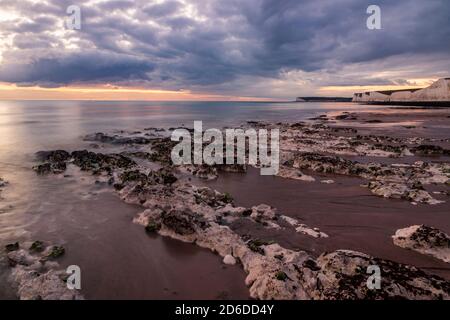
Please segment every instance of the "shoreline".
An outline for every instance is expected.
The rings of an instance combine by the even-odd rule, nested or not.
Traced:
[[[324,250],[320,245],[315,245],[315,243],[319,243],[323,241],[323,239],[315,240],[316,239],[311,239],[311,237],[306,236],[306,237],[302,235],[302,236],[298,235],[301,237],[297,241],[302,244],[304,248],[301,248],[301,249],[309,251],[309,253],[315,251],[310,249],[316,247],[318,248],[314,249],[317,251],[314,255],[316,258],[318,254],[322,253],[318,251]],[[332,239],[339,235],[339,227],[337,227],[335,231],[331,232],[327,229],[328,227],[324,223],[320,221],[320,219],[314,220],[313,218],[312,222],[316,222],[315,224],[311,224],[313,227],[320,226],[321,231],[325,231],[325,233],[330,234],[330,242],[334,241]],[[403,252],[405,257],[407,256],[411,256],[416,257],[411,260],[408,261],[418,261],[414,263],[419,263],[425,261],[429,262],[434,260],[429,260],[428,258],[424,258],[408,251],[403,251],[396,249],[394,251],[393,249],[393,253],[391,256],[395,257],[395,252],[399,253],[400,251]],[[237,226],[236,229],[231,228],[234,230],[239,230],[240,227],[247,232],[254,232],[257,234],[262,236],[265,233],[270,235],[272,231],[268,230],[267,228],[263,228],[259,231],[254,229],[254,221],[252,225],[252,227],[246,226]],[[410,207],[407,208],[403,206],[404,201],[402,200],[391,200],[389,199],[385,200],[375,197],[369,193],[367,195],[362,197],[364,198],[370,195],[370,198],[376,199],[380,199],[375,201],[374,199],[375,203],[380,203],[379,200],[388,201],[390,202],[394,201],[393,203],[399,202],[402,201],[401,205],[396,208],[398,209],[411,211]],[[360,192],[360,190],[367,190],[362,188],[359,185],[353,184],[354,186],[349,188],[348,190],[350,195]],[[301,180],[295,179],[294,181],[292,180],[285,180],[288,181],[292,181],[299,186],[303,185],[303,187],[309,188],[311,187],[306,184],[310,183]],[[339,126],[339,121],[343,122],[345,123],[341,125],[344,125],[348,127],[351,127],[351,122],[353,121],[357,122],[356,121],[355,119],[349,120],[347,122],[347,119],[344,119],[336,121]],[[223,174],[224,175],[237,177],[244,174],[240,174],[226,173],[223,173],[219,174],[219,180],[216,181],[220,184],[220,180]],[[390,157],[394,155],[395,157],[396,153],[397,152],[392,152],[393,150],[388,151],[380,149],[378,149],[384,152],[389,152],[388,154],[384,153],[384,156],[386,156]],[[241,204],[247,206],[254,205],[258,205],[255,203],[250,203],[248,202],[246,203],[240,202],[244,200],[239,200],[239,197],[237,197],[238,204]],[[407,227],[407,225],[403,225],[402,226],[400,222],[397,222],[397,225],[393,225],[389,222],[389,218],[386,223],[391,224],[391,230],[397,227],[398,226]],[[418,213],[415,217],[411,223],[416,221],[420,222],[421,217],[420,216],[420,211],[423,211],[418,209]],[[366,130],[370,131],[371,130],[375,130],[376,132],[376,129],[370,128],[371,125],[372,126],[376,124],[372,122],[373,123],[363,123],[363,126],[369,126],[369,128],[365,129]],[[438,226],[444,231],[448,233],[450,229],[450,226],[446,226],[445,224],[442,226]],[[278,239],[281,243],[286,244],[282,242],[287,240],[283,240],[283,235],[275,237],[275,235],[272,235],[272,238]],[[432,266],[433,264],[431,263],[430,267],[428,267],[429,270],[433,270],[433,268],[445,268],[441,265],[436,266]],[[444,276],[448,279],[447,271],[443,270],[443,273],[439,269],[437,272]],[[334,180],[334,182],[338,184],[342,182],[340,182],[340,177],[336,176],[333,176]],[[323,116],[321,120],[317,120],[316,124],[319,124],[323,122],[327,122]],[[433,194],[433,196],[438,198],[441,199],[448,199],[444,196],[440,195],[438,196]],[[320,189],[325,188],[328,184],[319,184],[320,188],[317,189]],[[443,208],[448,208],[446,204],[439,204],[436,206],[446,206]],[[325,178],[331,178],[328,176],[324,176],[322,180],[330,180]],[[363,150],[365,151],[363,152],[373,152],[368,149],[367,148]],[[314,173],[314,171],[311,172],[307,172],[307,175],[311,174],[312,176]],[[349,240],[352,238],[349,238],[345,241],[356,241],[356,239],[352,240]],[[311,206],[310,210],[315,206],[312,202]],[[420,205],[417,208],[424,206],[429,206],[427,205]],[[442,142],[445,146],[448,142],[448,141],[446,142]],[[239,195],[243,193],[235,192],[234,193],[235,193]],[[351,134],[352,130],[348,132],[343,132],[347,134],[350,132]],[[377,155],[379,158],[383,158],[383,156]],[[405,221],[401,223],[406,223],[406,222],[410,223],[410,221]],[[334,134],[339,134],[339,129],[338,132],[334,132]],[[307,221],[308,226],[309,225],[311,221]],[[392,213],[390,214],[395,214],[395,209]],[[227,182],[225,181],[224,185],[227,185]],[[289,212],[291,217],[293,213]],[[330,210],[325,208],[324,211]],[[407,260],[412,258],[405,259],[407,258],[401,258]],[[446,163],[449,159],[445,159]],[[276,177],[273,179],[282,179],[280,178],[276,178]],[[364,204],[366,204],[366,200],[364,200]],[[287,209],[289,208],[283,210],[289,211],[291,211]],[[313,215],[317,217],[317,213]],[[338,198],[342,195],[338,195],[337,198]],[[410,129],[406,129],[405,127],[405,130],[412,130]],[[246,176],[250,173],[248,173],[244,175]],[[253,201],[258,202],[256,199]],[[331,205],[330,209],[334,207],[332,206]],[[379,117],[379,114],[375,116]],[[381,130],[385,130],[382,127]],[[100,143],[104,144],[104,141]],[[231,195],[233,195],[233,191],[232,193],[231,191]],[[270,206],[273,203],[269,203]],[[408,206],[412,206],[409,203]],[[434,207],[433,210],[437,210]],[[310,247],[308,249],[308,243]],[[360,247],[364,249],[364,246]],[[431,159],[436,159],[435,157]],[[321,219],[323,219],[327,218],[325,217]],[[339,152],[342,153],[342,150]],[[445,202],[448,203],[448,200]],[[388,232],[392,233],[393,236],[393,232]],[[356,130],[360,130],[359,128]],[[362,178],[358,178],[356,179],[360,179]],[[368,191],[364,191],[364,193],[366,192]],[[385,226],[382,228],[386,228]],[[355,130],[357,129],[352,128]],[[248,170],[251,171],[252,169]],[[387,234],[386,232],[385,237]],[[344,236],[343,241],[345,238]],[[401,158],[398,159],[401,160]],[[307,199],[307,197],[304,198]],[[301,215],[300,218],[302,218]],[[258,224],[255,225],[258,226]],[[366,121],[368,120],[363,120]],[[100,150],[102,149],[101,147]],[[335,184],[330,184],[333,185]],[[384,230],[387,231],[389,230]],[[306,239],[308,240],[303,240]]]

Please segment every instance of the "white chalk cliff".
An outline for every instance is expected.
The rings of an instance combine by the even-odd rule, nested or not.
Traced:
[[[394,90],[390,91],[375,91],[359,93],[355,93],[353,96],[353,102],[445,102],[450,101],[450,78],[444,78],[438,80],[427,88],[419,89]]]

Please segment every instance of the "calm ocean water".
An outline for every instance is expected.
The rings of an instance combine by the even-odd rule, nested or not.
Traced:
[[[303,120],[323,112],[344,110],[361,109],[361,106],[349,103],[262,103],[240,102],[161,102],[61,101],[0,101],[0,162],[26,161],[28,155],[39,150],[73,146],[79,143],[80,137],[88,133],[118,129],[139,130],[149,126],[162,127],[168,127],[181,125],[192,126],[194,120],[202,120],[207,127],[221,127],[240,123],[247,120],[269,120],[284,121]]]

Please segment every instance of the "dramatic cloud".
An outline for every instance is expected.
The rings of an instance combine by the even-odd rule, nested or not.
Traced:
[[[382,0],[376,1],[354,0],[169,0],[165,1],[131,0],[51,0],[43,1],[21,0],[1,0],[0,5],[0,81],[22,85],[59,86],[102,83],[157,89],[180,90],[245,96],[291,98],[297,94],[320,93],[320,87],[334,86],[414,84],[414,80],[448,76],[450,72],[450,3],[446,0]],[[69,5],[80,5],[82,16],[82,30],[69,30],[65,28],[66,10]],[[367,30],[366,25],[366,9],[371,4],[380,5],[382,12],[382,30]]]

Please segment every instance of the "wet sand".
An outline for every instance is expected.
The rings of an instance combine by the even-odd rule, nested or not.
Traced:
[[[30,171],[30,179],[39,179],[39,187],[46,191],[46,195],[39,194],[39,190],[35,189],[30,190],[38,193],[33,196],[28,195],[29,202],[34,197],[43,196],[39,206],[28,208],[21,218],[31,223],[27,226],[28,232],[15,240],[41,240],[52,243],[65,245],[66,253],[59,261],[64,268],[73,264],[80,266],[82,275],[82,294],[88,299],[249,299],[248,290],[244,283],[245,273],[239,266],[228,266],[223,264],[221,257],[206,249],[164,237],[147,235],[142,227],[132,223],[132,219],[143,209],[139,207],[126,204],[119,199],[110,186],[95,183],[92,177],[85,174],[64,178],[58,178],[54,176],[42,177],[34,177],[34,173]],[[0,299],[11,299],[15,297],[5,282],[7,269],[4,264],[0,270],[1,292]]]
[[[250,222],[232,227],[240,234],[250,234],[268,241],[272,240],[285,247],[299,249],[318,255],[325,251],[329,252],[339,249],[351,249],[370,254],[374,256],[416,266],[450,280],[450,266],[436,259],[394,246],[391,237],[397,229],[416,224],[425,224],[438,227],[446,233],[450,233],[449,202],[433,206],[427,205],[414,206],[403,200],[384,199],[371,194],[369,190],[359,185],[364,183],[364,179],[329,175],[313,175],[322,179],[335,179],[335,184],[324,184],[318,179],[314,182],[307,182],[276,177],[259,175],[259,170],[250,168],[247,174],[224,174],[215,181],[205,182],[205,185],[233,195],[237,205],[248,207],[265,203],[277,208],[280,213],[293,217],[310,226],[318,227],[331,237],[324,239],[316,239],[299,233],[271,230]]]

